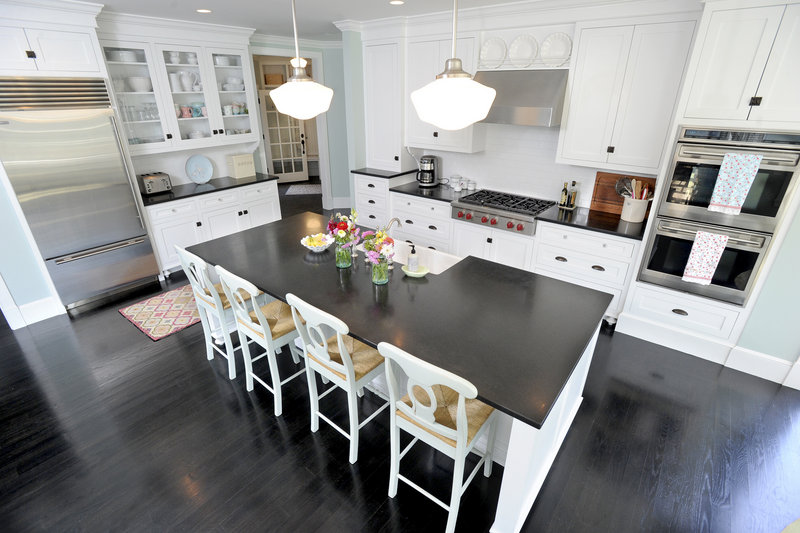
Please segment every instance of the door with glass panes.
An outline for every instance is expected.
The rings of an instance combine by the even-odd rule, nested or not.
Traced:
[[[272,160],[273,173],[279,177],[279,183],[301,181],[308,180],[306,145],[303,122],[292,117],[278,112],[269,96],[270,89],[260,91],[260,102],[262,114],[266,121],[264,129]]]

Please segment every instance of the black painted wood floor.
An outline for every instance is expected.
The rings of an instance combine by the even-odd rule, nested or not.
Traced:
[[[272,396],[265,391],[246,392],[242,375],[229,382],[223,358],[206,361],[200,324],[154,343],[116,312],[126,301],[68,318],[63,316],[14,332],[0,324],[0,526],[5,531],[338,531],[395,532],[442,531],[446,512],[401,483],[396,499],[388,499],[388,416],[380,416],[362,430],[359,461],[351,466],[347,460],[347,441],[324,423],[315,435],[309,429],[307,386],[302,378],[285,385],[284,416],[274,418]],[[523,530],[527,532],[601,531],[778,532],[800,516],[800,392],[619,334],[601,336],[586,388],[583,403]],[[478,475],[463,497],[457,531],[487,531],[492,520],[503,469],[497,467],[490,480]],[[421,446],[403,461],[404,472],[442,496],[449,494],[451,461]],[[334,393],[321,402],[346,427],[344,395]],[[378,403],[369,392],[362,402],[363,413],[370,413]],[[172,287],[186,282],[175,278]]]

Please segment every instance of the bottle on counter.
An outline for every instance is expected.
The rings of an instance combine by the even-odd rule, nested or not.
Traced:
[[[576,205],[577,187],[577,183],[574,179],[571,183],[571,187],[569,191],[569,197],[568,204],[570,208],[574,208]]]
[[[411,250],[408,257],[407,265],[407,269],[412,272],[416,272],[419,268],[419,264],[418,257],[416,254],[415,245],[411,243]]]
[[[562,189],[560,198],[559,202],[559,206],[567,207],[569,201],[568,182],[564,182],[564,185]]]

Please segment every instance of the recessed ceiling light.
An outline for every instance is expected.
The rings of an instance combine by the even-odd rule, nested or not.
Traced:
[[[390,0],[389,3],[391,5],[402,5],[404,4],[404,0]]]
[[[204,14],[208,14],[212,13],[212,10],[208,9],[197,9],[196,12],[199,13]]]

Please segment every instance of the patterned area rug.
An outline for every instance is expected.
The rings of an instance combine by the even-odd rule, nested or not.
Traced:
[[[313,194],[318,195],[322,195],[321,184],[302,184],[300,185],[291,185],[287,190],[286,195],[311,195]]]
[[[200,321],[190,284],[185,286],[162,293],[119,310],[119,312],[139,329],[154,341],[158,340],[184,329]]]

